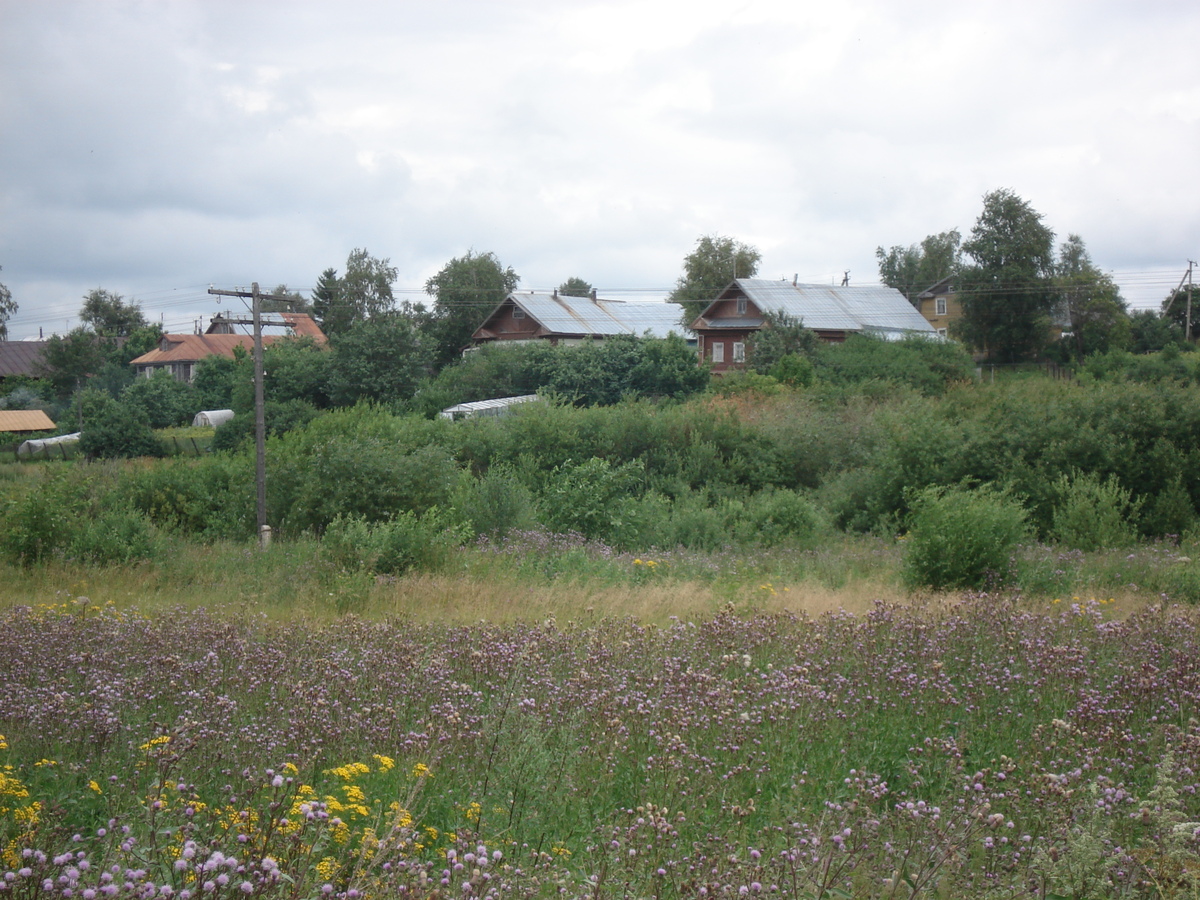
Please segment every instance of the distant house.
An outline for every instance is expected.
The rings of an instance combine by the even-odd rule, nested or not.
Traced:
[[[759,279],[736,279],[693,321],[692,328],[698,336],[698,353],[701,360],[709,362],[716,373],[744,365],[747,339],[764,325],[764,313],[781,312],[798,319],[826,342],[842,342],[852,333],[870,334],[886,339],[898,339],[910,334],[936,335],[934,329],[899,291],[881,286],[854,286],[810,285]]]
[[[916,296],[916,304],[918,311],[940,335],[946,336],[951,323],[963,316],[963,310],[951,277],[945,277]]]
[[[149,377],[161,370],[170,371],[177,380],[191,383],[195,376],[195,366],[201,360],[213,355],[233,359],[237,347],[251,353],[253,346],[253,335],[234,333],[232,322],[217,315],[204,334],[163,334],[157,348],[131,361],[138,376]],[[285,333],[281,335],[263,335],[264,346],[288,337],[311,337],[320,345],[326,344],[326,336],[308,314],[283,313],[264,318],[263,327],[282,328]]]
[[[552,292],[513,292],[492,311],[472,336],[472,344],[510,341],[545,340],[558,344],[623,335],[664,337],[673,332],[683,337],[682,308],[679,304],[659,302],[641,302],[597,299],[594,291],[590,297],[574,297]]]
[[[43,352],[49,341],[21,340],[23,341],[0,341],[0,384],[6,378],[14,376],[36,377],[37,368],[43,359]]]

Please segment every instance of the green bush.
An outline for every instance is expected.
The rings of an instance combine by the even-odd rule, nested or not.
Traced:
[[[576,532],[588,538],[599,539],[618,544],[631,539],[638,530],[636,519],[636,496],[640,494],[644,475],[644,466],[640,461],[614,466],[605,460],[594,457],[579,464],[569,461],[555,468],[548,476],[540,497],[541,520],[550,529],[559,533]]]
[[[454,493],[453,506],[461,520],[468,524],[474,534],[502,537],[510,531],[531,528],[535,523],[535,500],[532,491],[524,484],[510,465],[501,464],[491,468],[478,478],[464,472]]]
[[[161,370],[148,378],[138,378],[121,392],[120,399],[127,407],[137,409],[150,427],[156,429],[166,428],[190,423],[199,409],[200,395],[190,384],[177,380],[169,371]]]
[[[809,543],[826,530],[825,517],[819,508],[806,497],[792,490],[768,488],[753,495],[746,501],[743,514],[736,526],[736,532],[742,543],[774,546],[787,541]]]
[[[315,448],[305,459],[294,460],[281,453],[272,461],[273,469],[268,479],[274,515],[288,530],[295,532],[310,530],[320,532],[337,517],[358,517],[371,522],[387,520],[406,510],[420,514],[434,507],[447,505],[459,470],[444,448],[432,444],[407,453],[391,442],[370,438],[355,439],[347,437],[331,439]]]
[[[1028,533],[1027,510],[1007,492],[993,488],[933,487],[921,491],[913,502],[903,566],[904,581],[911,588],[928,587],[936,590],[982,588],[1010,580],[1012,556]]]
[[[1058,499],[1054,506],[1051,536],[1054,541],[1073,549],[1089,551],[1127,546],[1137,541],[1137,534],[1133,523],[1141,504],[1133,500],[1130,491],[1123,488],[1115,475],[1102,480],[1099,474],[1092,472],[1087,473],[1076,470],[1069,475],[1060,475],[1052,487]]]
[[[84,425],[79,444],[81,452],[91,458],[110,459],[117,458],[160,457],[165,454],[164,448],[146,421],[145,414],[141,409],[123,402],[115,401],[101,395],[90,415],[85,411]]]
[[[87,520],[75,534],[66,549],[67,555],[82,562],[100,566],[126,565],[134,562],[153,559],[156,555],[159,541],[154,528],[144,515],[128,509],[118,508],[106,510],[95,518]]]
[[[154,466],[138,469],[128,474],[125,488],[132,508],[143,514],[158,527],[176,531],[201,540],[248,539],[255,534],[254,477],[252,459],[248,456],[220,455],[202,459],[173,459]]]
[[[327,527],[322,539],[321,552],[327,563],[340,571],[364,571],[378,574],[397,575],[411,570],[436,571],[446,566],[455,547],[459,546],[469,534],[465,526],[452,526],[439,511],[433,510],[421,516],[405,511],[388,520],[371,522],[361,517],[338,515]]]

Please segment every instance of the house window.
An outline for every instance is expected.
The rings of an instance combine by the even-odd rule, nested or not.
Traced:
[[[747,310],[747,300],[744,296],[737,299],[737,315],[742,316],[746,314]]]
[[[525,319],[525,311],[515,306],[512,311],[512,317],[514,320]]]
[[[947,336],[947,328],[940,328],[936,330],[940,336],[945,337]]]
[[[939,316],[943,316],[947,314],[947,299],[944,297],[938,297],[935,301],[935,314]]]
[[[724,362],[724,342],[714,342],[712,345],[711,358],[713,363],[715,364]]]
[[[734,342],[732,346],[732,358],[734,363],[743,363],[745,360],[745,344],[742,342]]]

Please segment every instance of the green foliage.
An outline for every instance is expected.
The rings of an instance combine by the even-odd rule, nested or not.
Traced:
[[[813,362],[807,357],[792,353],[788,353],[781,357],[772,367],[768,374],[778,382],[792,387],[801,388],[811,387],[816,382],[816,371]]]
[[[235,382],[239,375],[245,377],[250,373],[238,362],[248,356],[241,347],[235,349],[235,358],[230,358],[214,355],[205,358],[196,363],[192,385],[196,392],[198,410],[233,409],[233,396]]]
[[[0,282],[0,340],[7,340],[8,336],[7,322],[17,310],[19,306],[12,298],[11,290]]]
[[[304,400],[294,399],[282,402],[268,401],[264,402],[264,423],[267,436],[280,436],[305,425],[319,415],[318,410]],[[213,451],[232,451],[254,441],[255,418],[252,411],[239,413],[217,427],[210,445]]]
[[[135,301],[126,302],[121,295],[102,288],[95,288],[86,295],[80,311],[80,318],[85,328],[98,336],[106,338],[124,338],[148,326],[139,304]]]
[[[1071,234],[1061,246],[1054,280],[1060,296],[1059,310],[1068,319],[1070,336],[1062,338],[1075,359],[1081,360],[1094,353],[1124,348],[1132,342],[1132,329],[1126,304],[1113,280],[1094,265],[1079,235]]]
[[[1010,577],[1012,556],[1028,533],[1028,514],[1020,503],[1006,492],[987,486],[974,489],[959,487],[933,487],[920,492],[916,497],[908,522],[909,527],[903,567],[904,580],[909,587],[927,587],[937,590],[979,588],[1006,581]]]
[[[332,355],[318,345],[309,337],[297,339],[291,338],[274,342],[263,349],[264,394],[265,400],[280,403],[299,400],[309,407],[322,408],[329,406],[329,386],[333,364]],[[254,408],[253,362],[249,354],[239,356],[233,373],[230,407],[239,412],[252,412]]]
[[[86,520],[74,535],[67,547],[67,556],[91,565],[102,566],[128,565],[138,561],[153,559],[158,555],[160,540],[154,528],[140,512],[119,507],[102,510],[97,517]]]
[[[816,353],[821,342],[815,333],[803,325],[802,321],[781,311],[767,311],[763,313],[764,326],[748,338],[748,361],[753,370],[763,375],[772,374],[772,370],[786,355],[810,357]]]
[[[594,287],[584,279],[573,276],[569,278],[558,287],[558,293],[563,296],[580,297],[589,297]]]
[[[534,394],[542,387],[543,373],[552,367],[551,359],[557,356],[559,349],[545,341],[515,341],[490,343],[473,350],[442,369],[435,378],[425,383],[414,397],[415,410],[432,419],[442,409],[462,403],[494,398]]]
[[[328,374],[328,390],[333,405],[350,406],[360,401],[391,402],[410,399],[424,375],[430,355],[422,335],[411,318],[397,313],[390,313],[359,322],[331,340],[333,351]]]
[[[174,459],[130,472],[125,489],[131,508],[144,515],[158,527],[205,541],[223,539],[244,541],[255,534],[254,484],[253,465],[249,456],[236,457],[219,455],[202,459]]]
[[[812,543],[828,529],[826,516],[811,500],[799,493],[785,489],[768,488],[755,494],[746,502],[735,526],[735,532],[742,543],[748,545],[776,546],[782,543]]]
[[[273,517],[291,532],[322,531],[338,516],[362,518],[369,522],[386,520],[407,510],[419,514],[448,502],[459,471],[443,447],[427,446],[406,452],[391,442],[376,438],[346,436],[325,441],[307,453],[292,453],[285,442],[273,456],[267,483]]]
[[[886,252],[880,245],[875,251],[882,283],[903,293],[915,305],[917,295],[941,280],[956,273],[959,268],[961,236],[956,228],[946,232],[927,236],[919,245],[915,244],[907,247],[896,245]]]
[[[459,517],[467,523],[474,534],[500,538],[511,531],[531,528],[536,522],[535,497],[532,491],[519,477],[513,466],[502,463],[490,468],[477,478],[464,471],[453,494],[453,506]]]
[[[842,343],[818,345],[813,356],[818,380],[835,385],[858,385],[872,380],[913,387],[927,395],[937,395],[945,392],[951,385],[974,379],[974,364],[969,353],[959,343],[929,339],[919,336],[908,336],[898,341],[889,341],[869,335],[852,334]]]
[[[1128,546],[1136,541],[1137,532],[1133,522],[1142,503],[1133,500],[1131,492],[1123,488],[1115,476],[1103,479],[1096,473],[1074,472],[1060,475],[1053,485],[1053,493],[1057,496],[1053,511],[1051,535],[1055,541],[1070,548],[1087,551]]]
[[[755,248],[726,236],[715,234],[701,236],[696,243],[696,248],[684,258],[684,271],[667,300],[684,305],[683,324],[689,328],[692,322],[735,278],[750,278],[757,274],[761,253]]]
[[[392,311],[394,304],[392,286],[396,279],[398,270],[386,259],[377,259],[371,256],[365,248],[355,248],[347,258],[345,274],[339,278],[334,268],[326,269],[321,275],[313,292],[312,313],[327,336],[343,333],[355,324]]]
[[[57,396],[64,398],[83,385],[90,377],[101,369],[106,362],[105,345],[99,336],[83,328],[76,328],[64,336],[52,335],[43,347],[41,360],[36,364],[36,374],[50,383]]]
[[[1141,354],[1159,351],[1170,345],[1181,345],[1185,343],[1184,330],[1182,326],[1152,310],[1139,310],[1130,314],[1130,349],[1133,353]]]
[[[636,536],[638,526],[635,520],[636,498],[642,491],[645,467],[639,460],[614,466],[607,460],[593,457],[581,463],[569,461],[555,468],[548,476],[539,498],[540,516],[546,526],[556,532],[574,532],[589,538],[603,539],[619,546]]]
[[[438,571],[446,567],[454,549],[466,539],[468,532],[464,527],[451,525],[438,510],[431,510],[420,517],[409,511],[403,511],[388,519],[372,521],[362,517],[338,515],[328,525],[322,538],[321,555],[330,566],[343,571],[360,571],[388,575],[399,575],[414,569],[429,572]]]
[[[160,370],[149,378],[138,378],[121,392],[120,400],[128,406],[139,410],[140,416],[153,428],[157,429],[188,424],[199,410],[197,391],[187,383],[176,380],[172,374],[165,370]]]
[[[91,458],[111,459],[116,458],[157,457],[164,455],[164,449],[148,423],[143,409],[126,402],[116,401],[98,392],[91,392],[92,396],[85,406],[83,428],[79,444],[81,452]]]
[[[464,256],[452,259],[436,274],[429,279],[425,286],[426,293],[434,298],[432,333],[434,337],[433,360],[435,367],[440,368],[458,356],[487,315],[515,289],[521,279],[512,268],[504,266],[493,252],[479,254],[470,249]]]
[[[1053,231],[1041,223],[1041,215],[1009,189],[1000,189],[984,196],[984,208],[962,250],[974,263],[961,269],[959,286],[963,317],[955,323],[959,335],[970,345],[984,350],[1002,362],[1012,362],[1036,356],[1046,344],[1049,335],[1050,315],[1058,297],[1051,282],[1054,270]]]

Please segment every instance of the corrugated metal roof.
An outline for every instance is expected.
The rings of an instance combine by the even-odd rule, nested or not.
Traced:
[[[0,341],[0,377],[18,375],[33,376],[35,372],[35,367],[42,359],[42,352],[49,342],[43,341]]]
[[[441,411],[440,417],[451,419],[462,417],[496,415],[502,414],[515,405],[539,400],[538,395],[532,394],[503,398],[499,398],[461,403],[447,408]]]
[[[899,291],[883,286],[846,286],[793,284],[789,282],[757,279],[738,279],[735,283],[759,310],[765,312],[782,311],[788,315],[801,319],[804,326],[813,330],[844,331],[859,331],[934,332],[933,327]]]
[[[233,359],[236,346],[251,351],[253,347],[253,337],[248,335],[228,334],[206,334],[202,335],[166,334],[160,341],[159,347],[131,361],[131,365],[159,365],[177,362],[192,362],[212,356],[219,356]],[[264,346],[275,338],[264,337]]]
[[[664,338],[671,332],[682,335],[683,329],[681,323],[682,307],[677,304],[658,302],[631,302],[574,297],[541,292],[515,292],[508,297],[550,332],[563,335],[600,336],[630,335],[641,336],[648,332],[653,337]]]
[[[50,431],[54,430],[56,425],[43,410],[0,410],[0,432],[17,432]]]

